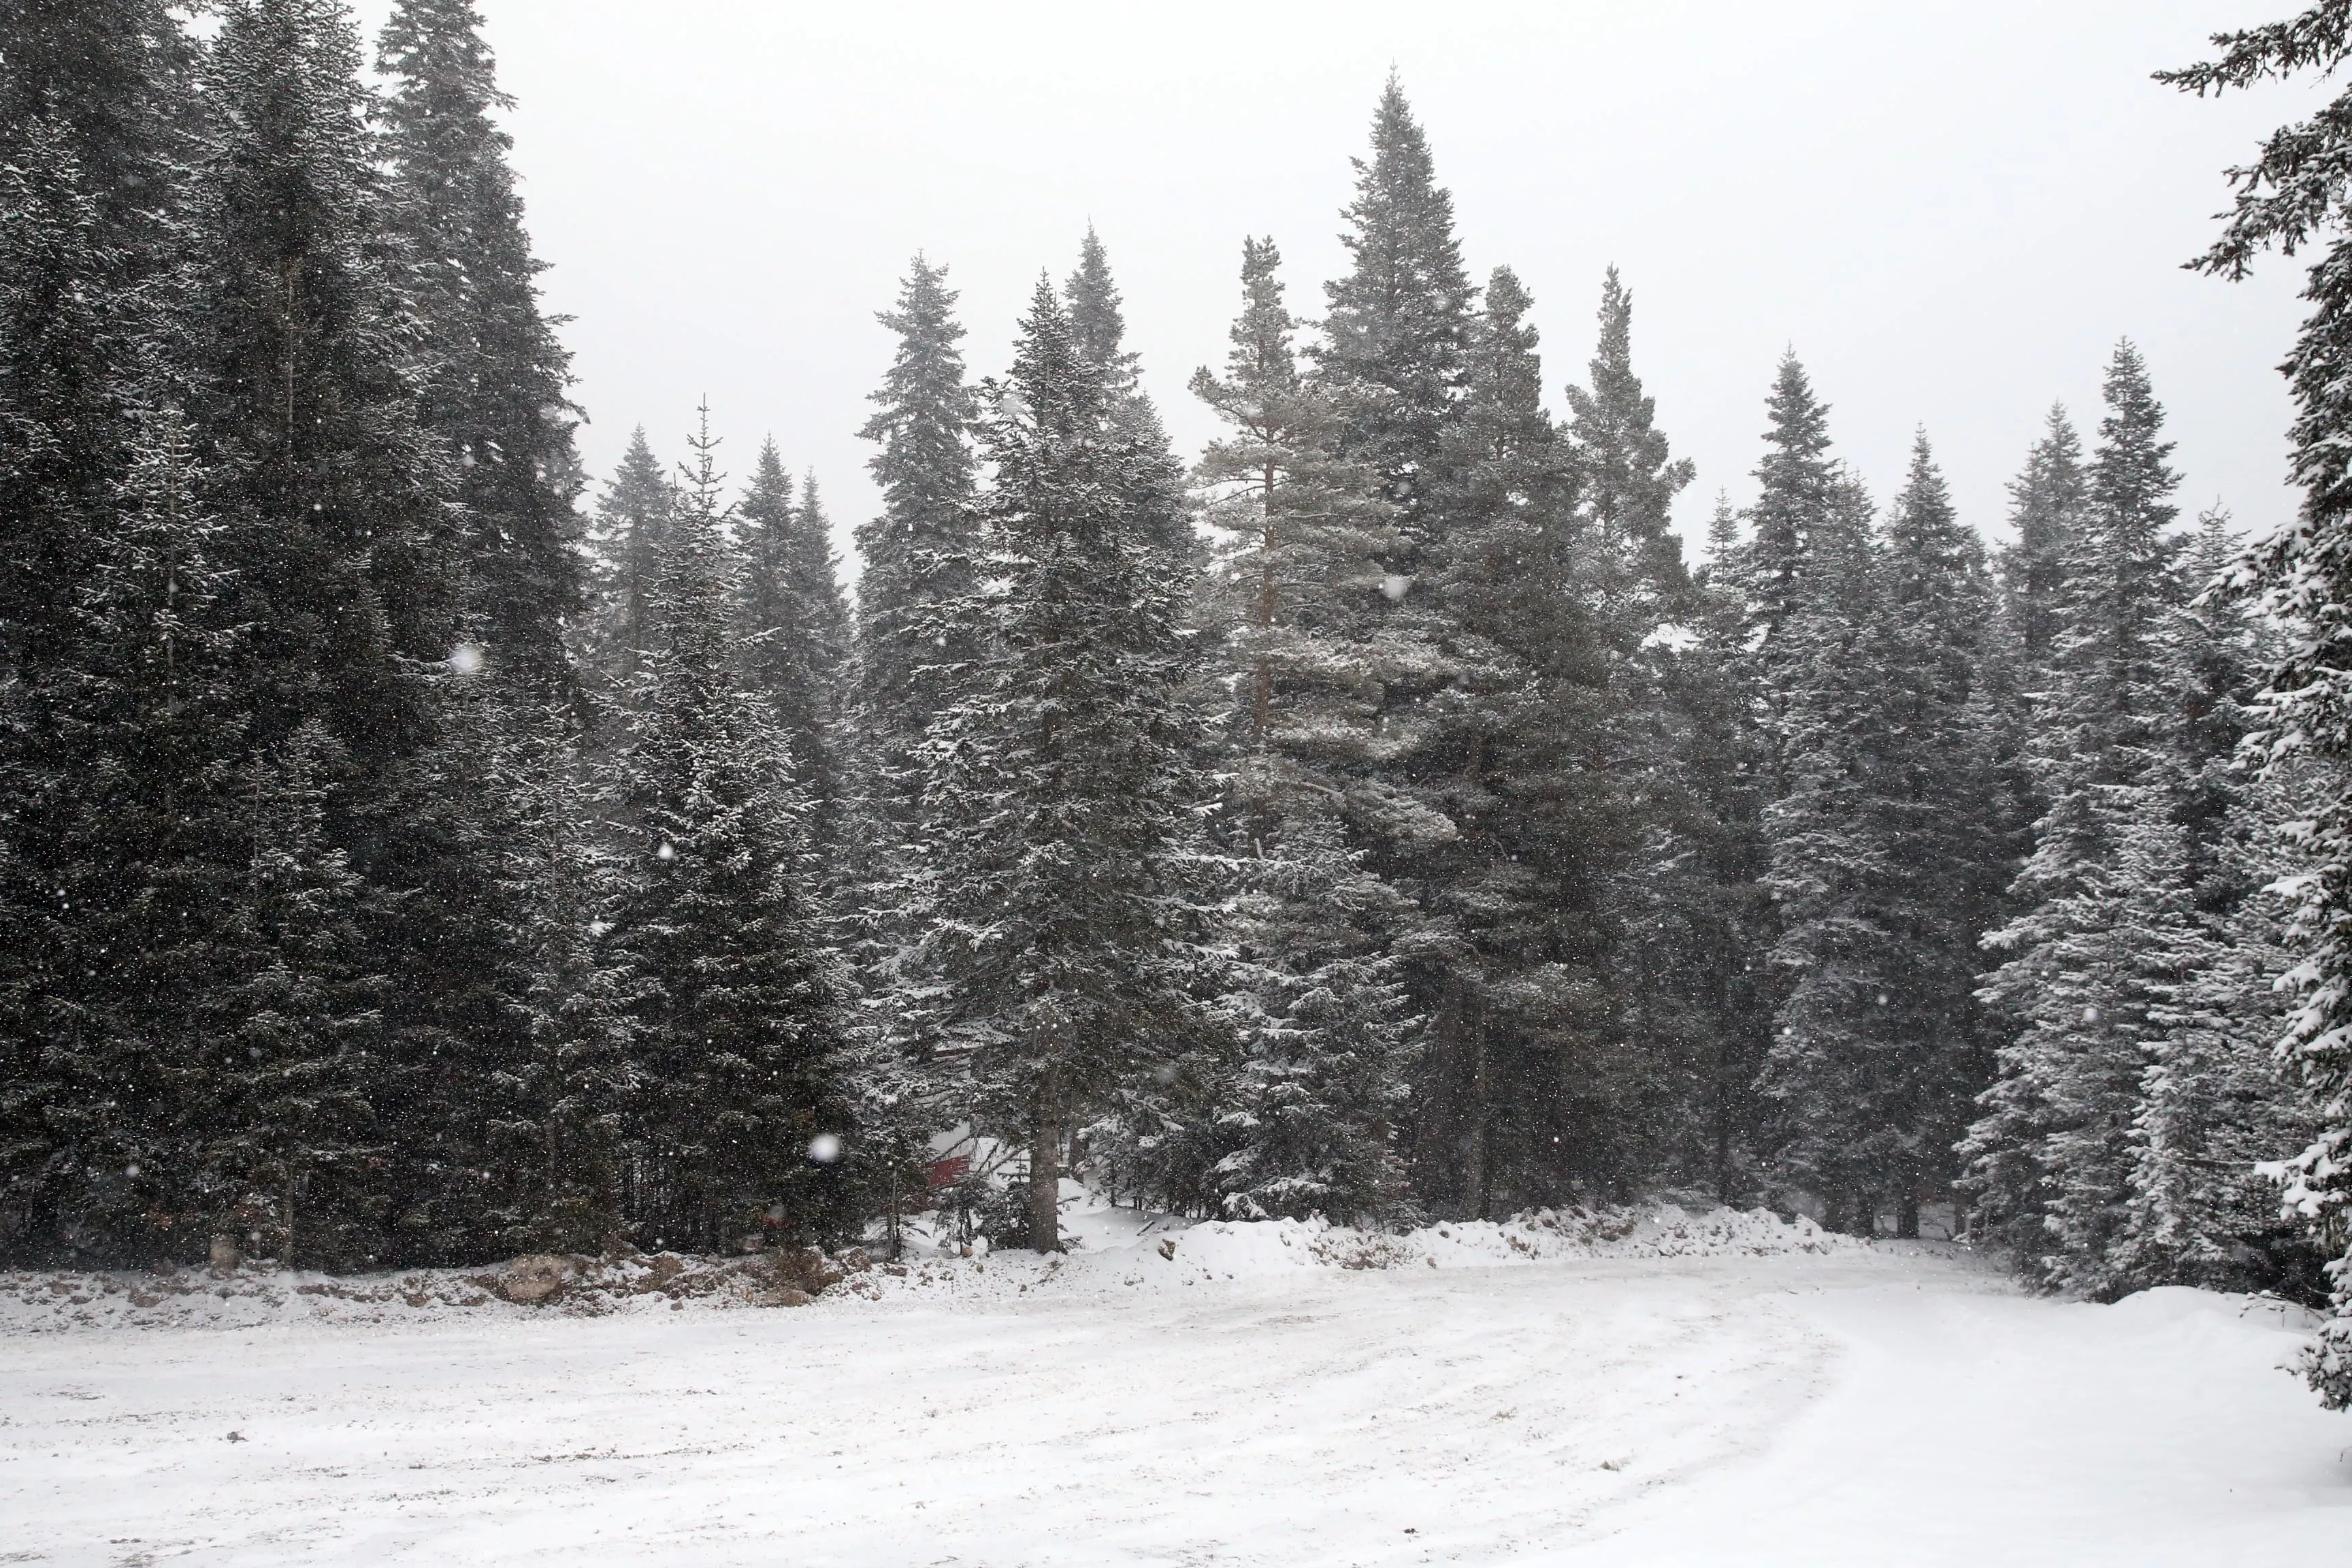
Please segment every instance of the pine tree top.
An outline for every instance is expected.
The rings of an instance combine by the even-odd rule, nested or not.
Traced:
[[[495,59],[481,34],[484,19],[471,0],[400,0],[379,37],[378,73],[398,79],[385,106],[390,121],[414,135],[433,129],[462,128],[466,134],[480,134],[501,153],[510,150],[511,138],[487,120],[491,110],[511,110],[515,101],[497,86]]]
[[[1357,161],[1356,196],[1343,213],[1349,227],[1342,237],[1352,261],[1346,275],[1326,285],[1329,305],[1317,357],[1321,378],[1343,393],[1349,405],[1343,450],[1378,471],[1389,500],[1400,505],[1403,548],[1392,564],[1408,567],[1423,533],[1421,471],[1434,460],[1459,391],[1465,348],[1475,291],[1467,279],[1454,230],[1451,195],[1436,183],[1427,143],[1392,76],[1374,116],[1372,158]]]
[[[1605,532],[1630,540],[1641,552],[1640,563],[1660,593],[1676,598],[1688,585],[1680,541],[1672,529],[1672,503],[1696,475],[1690,459],[1672,459],[1667,437],[1654,424],[1654,404],[1633,368],[1631,337],[1633,300],[1613,265],[1604,276],[1595,353],[1589,365],[1589,387],[1567,387],[1570,416],[1567,433],[1575,448],[1584,500]]]
[[[1927,571],[1927,563],[1955,561],[1967,552],[1974,541],[1973,532],[1960,524],[1951,500],[1948,485],[1935,460],[1932,446],[1924,427],[1916,432],[1906,481],[1889,509],[1885,536],[1892,552],[1916,564],[1909,569],[1914,574]],[[1916,595],[1906,591],[1902,599],[1909,603]]]
[[[1244,237],[1241,274],[1244,304],[1228,331],[1230,346],[1223,381],[1203,366],[1196,372],[1190,384],[1195,395],[1221,408],[1246,398],[1260,401],[1296,390],[1300,381],[1294,342],[1298,324],[1285,304],[1285,287],[1279,276],[1281,256],[1274,239]]]
[[[899,337],[896,354],[880,387],[869,396],[877,410],[858,431],[861,437],[881,444],[867,466],[884,492],[888,525],[881,520],[858,531],[869,570],[887,564],[877,558],[906,542],[899,537],[921,524],[942,525],[959,511],[972,489],[973,466],[966,440],[975,410],[959,343],[966,333],[952,314],[958,294],[945,286],[947,269],[919,254],[911,263],[895,310],[877,312],[877,321]]]
[[[1342,213],[1351,228],[1340,237],[1355,265],[1350,274],[1328,284],[1335,340],[1354,332],[1376,332],[1383,321],[1425,299],[1444,316],[1457,317],[1469,308],[1473,295],[1455,235],[1452,195],[1436,182],[1433,153],[1394,73],[1386,81],[1372,121],[1372,158],[1349,160],[1359,174],[1355,198]]]
[[[1140,385],[1139,355],[1124,348],[1125,321],[1121,297],[1111,274],[1106,248],[1090,223],[1082,242],[1079,263],[1064,287],[1072,338],[1080,354],[1101,371],[1106,391],[1115,397],[1136,394]]]
[[[2170,526],[2179,510],[2168,501],[2180,477],[2166,464],[2175,444],[2159,438],[2166,413],[2156,398],[2145,362],[2134,344],[2126,339],[2118,342],[2103,383],[2106,411],[2100,426],[2101,444],[2089,469],[2089,497],[2103,515],[2103,527],[2154,537]]]
[[[1775,626],[1793,610],[1805,561],[1814,547],[1813,534],[1825,525],[1832,506],[1836,468],[1829,458],[1828,408],[1817,399],[1805,370],[1791,349],[1780,361],[1768,402],[1767,451],[1753,474],[1759,483],[1759,497],[1749,512],[1751,583],[1763,623]]]

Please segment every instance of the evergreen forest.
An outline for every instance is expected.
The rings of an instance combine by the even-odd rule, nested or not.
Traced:
[[[1659,1195],[1809,1214],[1833,1230],[1998,1247],[2032,1288],[2100,1299],[2178,1283],[2335,1300],[2310,1376],[2332,1404],[2352,1403],[2352,226],[2341,180],[2352,110],[2284,129],[2243,171],[2204,270],[2242,277],[2265,251],[2310,252],[2309,321],[2291,357],[2299,521],[2267,542],[2183,507],[2158,376],[2130,341],[2115,344],[2097,408],[2051,408],[1998,520],[1960,518],[1924,430],[1898,489],[1874,495],[1840,456],[1835,409],[1796,355],[1758,366],[1754,504],[1722,503],[1690,555],[1674,517],[1705,503],[1640,375],[1633,279],[1597,278],[1590,358],[1548,364],[1517,275],[1471,276],[1431,142],[1396,78],[1379,93],[1346,211],[1344,276],[1294,278],[1274,237],[1236,237],[1231,336],[1212,363],[1143,372],[1104,238],[1050,235],[1027,309],[971,353],[949,265],[921,255],[873,299],[896,354],[862,417],[883,507],[855,522],[854,594],[816,478],[713,436],[714,409],[636,432],[615,472],[582,472],[567,352],[542,297],[474,0],[402,0],[371,47],[339,0],[220,0],[200,36],[165,0],[0,0],[0,1262],[112,1267],[238,1257],[351,1270],[610,1249],[895,1245],[902,1218],[932,1212],[998,1246],[1058,1250],[1066,1183],[1177,1215],[1388,1227]],[[2352,0],[2327,0],[2167,79],[2211,94],[2352,58]],[[1174,450],[1154,399],[1183,395],[1221,422],[1204,451]]]

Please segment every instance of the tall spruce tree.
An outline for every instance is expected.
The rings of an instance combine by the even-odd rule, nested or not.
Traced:
[[[1881,686],[1870,656],[1869,629],[1882,612],[1871,502],[1853,475],[1832,472],[1825,505],[1806,521],[1801,595],[1772,631],[1764,679],[1782,784],[1763,814],[1771,862],[1767,882],[1779,914],[1779,940],[1771,951],[1780,989],[1773,1038],[1759,1085],[1773,1102],[1775,1158],[1782,1181],[1820,1199],[1830,1226],[1870,1233],[1883,1193],[1903,1184],[1896,1163],[1903,1132],[1902,1073],[1887,1062],[1898,1042],[1885,1003],[1898,957],[1882,905],[1890,845],[1881,842],[1873,807]],[[1759,531],[1751,549],[1772,537]]]
[[[1996,604],[1981,539],[1958,520],[1923,433],[1906,484],[1885,518],[1870,660],[1883,673],[1874,808],[1890,855],[1885,921],[1899,951],[1888,1005],[1905,1037],[1900,1084],[1896,1180],[1890,1191],[1899,1236],[1916,1236],[1919,1201],[1952,1201],[1956,1144],[1973,1118],[1973,1100],[1991,1077],[1992,1028],[1976,998],[1981,933],[1994,925],[2018,863],[1999,781],[2003,736],[1988,720],[1986,668]]]
[[[2089,474],[2084,516],[2065,564],[2065,628],[2053,648],[2053,698],[2035,736],[2032,763],[2047,806],[2034,826],[2032,850],[2011,891],[2019,912],[1987,942],[2004,957],[1985,990],[2016,1034],[1999,1051],[1999,1073],[1962,1147],[1984,1227],[2012,1248],[2027,1279],[2049,1287],[2109,1289],[2108,1259],[2128,1203],[2128,1139],[2148,1038],[2151,973],[2137,961],[2175,947],[2187,915],[2169,888],[2182,767],[2166,721],[2169,696],[2162,633],[2179,594],[2168,444],[2160,439],[2163,415],[2137,350],[2120,343],[2105,375],[2106,413]]]
[[[1719,504],[1702,584],[1696,637],[1675,662],[1674,690],[1696,788],[1668,833],[1668,863],[1691,880],[1692,914],[1669,917],[1666,929],[1738,963],[1716,966],[1706,1005],[1718,1028],[1706,1080],[1716,1187],[1728,1191],[1737,1166],[1755,1173],[1765,1109],[1754,1078],[1733,1088],[1740,1064],[1761,1072],[1790,970],[1767,961],[1781,941],[1780,900],[1766,885],[1770,852],[1762,814],[1792,788],[1787,754],[1791,700],[1799,686],[1811,678],[1794,625],[1816,591],[1808,579],[1815,538],[1832,529],[1843,481],[1831,452],[1827,410],[1792,350],[1782,357],[1767,399],[1766,453],[1757,468],[1758,500],[1736,517]]]
[[[1589,384],[1568,386],[1570,456],[1577,480],[1585,613],[1609,659],[1609,691],[1602,709],[1629,833],[1640,836],[1639,852],[1620,858],[1603,888],[1624,1042],[1638,1067],[1631,1100],[1614,1108],[1633,1131],[1624,1139],[1633,1179],[1730,1191],[1747,1142],[1746,1093],[1755,1073],[1754,1053],[1738,1046],[1740,1026],[1724,1005],[1748,949],[1727,925],[1719,858],[1724,825],[1707,787],[1724,720],[1747,721],[1722,703],[1727,675],[1705,633],[1714,601],[1693,580],[1673,526],[1672,506],[1693,475],[1688,459],[1675,460],[1632,359],[1633,300],[1613,267],[1604,276]]]
[[[2202,515],[2183,564],[2187,583],[2209,591],[2173,612],[2164,630],[2174,745],[2181,767],[2165,897],[2183,911],[2163,967],[2150,966],[2150,1043],[2130,1138],[2133,1159],[2126,1233],[2116,1247],[2112,1270],[2123,1285],[2192,1284],[2219,1289],[2264,1289],[2291,1282],[2305,1264],[2282,1235],[2276,1184],[2257,1169],[2308,1141],[2308,1120],[2273,1050],[2286,1018],[2277,984],[2293,963],[2282,943],[2281,906],[2265,889],[2289,865],[2267,824],[2293,815],[2288,776],[2261,781],[2236,766],[2268,635],[2245,597],[2211,590],[2232,571],[2241,548],[2218,508]]]
[[[807,853],[806,797],[793,780],[772,708],[742,681],[737,577],[707,413],[662,542],[643,696],[613,775],[624,862],[608,938],[618,972],[616,1001],[632,1028],[630,1151],[635,1169],[629,1215],[639,1233],[661,1244],[715,1250],[765,1235],[819,1240],[838,1231],[846,1192],[833,1140],[847,1141],[848,1101],[842,1078],[838,978],[815,927],[814,870]]]
[[[880,446],[869,466],[884,495],[884,511],[856,531],[862,564],[856,626],[856,702],[872,774],[865,786],[875,816],[870,830],[894,845],[904,840],[918,820],[922,792],[915,753],[932,720],[947,704],[956,671],[977,658],[977,628],[953,625],[944,612],[964,604],[974,582],[975,521],[970,509],[975,472],[970,436],[974,409],[959,344],[964,331],[953,317],[956,294],[945,287],[946,269],[917,256],[901,288],[898,308],[877,318],[900,339],[892,366],[871,400],[878,406],[859,434]]]
[[[127,346],[118,340],[120,293],[100,229],[100,215],[60,124],[39,113],[13,130],[9,161],[0,163],[0,1246],[55,1246],[53,1179],[64,1152],[57,1122],[76,1117],[47,1040],[68,979],[69,911],[61,908],[61,876],[71,868],[52,815],[66,784],[46,693],[57,691],[78,640],[72,598],[112,528],[110,493],[121,464]]]
[[[1444,518],[1448,539],[1434,595],[1454,627],[1453,692],[1428,713],[1440,742],[1424,748],[1408,773],[1456,832],[1411,858],[1408,886],[1433,917],[1409,973],[1434,1024],[1416,1149],[1424,1192],[1463,1215],[1565,1196],[1573,1179],[1597,1187],[1625,1168],[1617,1117],[1631,1080],[1611,985],[1606,892],[1629,843],[1630,824],[1610,713],[1614,648],[1596,619],[1595,551],[1577,510],[1571,456],[1544,407],[1530,299],[1508,268],[1496,269],[1470,333],[1462,401],[1441,447],[1432,511]]]
[[[1780,1159],[1786,1176],[1824,1201],[1832,1221],[1868,1234],[1889,1206],[1899,1236],[1916,1237],[1920,1205],[1948,1191],[1950,1151],[1983,1074],[1984,1037],[1975,1003],[1976,942],[2005,873],[1986,813],[1988,761],[1971,690],[1991,603],[1979,542],[1954,518],[1945,484],[1922,435],[1906,484],[1873,539],[1865,504],[1851,486],[1815,537],[1804,606],[1786,626],[1800,675],[1783,705],[1782,741],[1789,791],[1765,812],[1782,933],[1774,956],[1789,978],[1762,1082],[1780,1115]]]
[[[1006,383],[984,384],[981,437],[996,479],[982,503],[987,572],[964,610],[983,625],[990,650],[965,694],[932,724],[931,834],[941,865],[929,941],[950,984],[954,1034],[971,1049],[970,1105],[975,1124],[1026,1147],[1029,1160],[1025,1240],[1039,1251],[1059,1249],[1058,1194],[1066,1137],[1113,1089],[1170,1055],[1186,1021],[1193,817],[1206,787],[1192,773],[1191,738],[1177,696],[1189,655],[1176,621],[1188,586],[1165,510],[1176,505],[1174,477],[1163,457],[1115,416],[1098,368],[1079,352],[1059,298],[1041,279]]]
[[[1217,833],[1238,890],[1214,931],[1235,957],[1219,989],[1223,1024],[1170,1079],[1130,1099],[1113,1135],[1093,1141],[1118,1184],[1204,1214],[1392,1218],[1403,1211],[1403,1099],[1419,1030],[1385,948],[1412,915],[1408,902],[1346,846],[1339,811],[1348,772],[1375,746],[1355,636],[1375,588],[1388,515],[1369,469],[1338,458],[1339,418],[1328,394],[1302,376],[1274,242],[1244,240],[1242,300],[1223,375],[1201,369],[1191,387],[1228,426],[1195,468],[1216,546],[1204,620],[1223,631],[1207,684],[1224,696],[1216,736],[1227,784]]]
[[[2334,1310],[2306,1364],[2311,1384],[2333,1408],[2352,1407],[2352,797],[2342,775],[2352,741],[2352,480],[2344,433],[2352,426],[2352,384],[2344,373],[2352,346],[2352,227],[2336,167],[2352,143],[2352,95],[2340,94],[2324,111],[2270,136],[2255,162],[2232,174],[2237,198],[2221,238],[2195,265],[2210,273],[2242,279],[2263,251],[2325,245],[2303,291],[2311,307],[2286,369],[2295,400],[2294,473],[2305,496],[2298,518],[2255,555],[2254,584],[2287,632],[2286,645],[2268,668],[2257,752],[2275,772],[2308,770],[2310,795],[2286,829],[2299,860],[2295,911],[2287,931],[2300,1005],[2290,1019],[2287,1047],[2315,1107],[2317,1131],[2306,1149],[2285,1165],[2288,1202],[2330,1261]],[[2352,53],[2352,3],[2323,0],[2285,21],[2213,38],[2218,58],[2159,78],[2188,91],[2217,94],[2307,71],[2332,72]]]
[[[923,941],[940,864],[932,850],[928,731],[974,678],[987,641],[984,622],[971,596],[980,579],[979,520],[973,509],[972,403],[945,270],[918,255],[902,284],[897,309],[877,318],[899,337],[897,352],[861,436],[879,445],[868,466],[883,490],[884,510],[856,531],[863,565],[854,629],[846,786],[850,797],[841,881],[856,889],[845,935],[863,988],[858,1080],[870,1142],[881,1159],[892,1209],[902,1185],[887,1173],[923,1160],[932,1131],[956,1117],[953,1065],[938,1065],[947,1012],[944,979]]]
[[[1415,896],[1413,860],[1457,838],[1460,830],[1437,797],[1460,772],[1444,748],[1460,731],[1450,725],[1450,693],[1459,677],[1447,608],[1435,586],[1448,562],[1448,524],[1439,495],[1447,430],[1457,415],[1475,299],[1454,231],[1451,195],[1437,184],[1428,144],[1397,81],[1391,77],[1375,110],[1370,159],[1358,160],[1356,196],[1344,213],[1349,271],[1326,286],[1328,304],[1314,378],[1341,416],[1338,455],[1372,473],[1391,518],[1346,640],[1369,704],[1362,727],[1379,739],[1348,772],[1345,816],[1370,870]],[[1446,1144],[1454,1151],[1429,1168],[1444,1173],[1447,1203],[1460,1202],[1465,1152],[1458,1116],[1414,1134],[1429,1153]],[[1428,1073],[1456,1079],[1460,1050],[1442,1050],[1425,1059]],[[1427,927],[1426,915],[1399,929],[1391,941],[1400,956]],[[1415,984],[1416,1005],[1427,1007],[1433,961]],[[1433,1017],[1433,1026],[1466,1040],[1468,1023]]]
[[[362,1136],[418,1156],[331,1163],[336,1183],[376,1182],[375,1193],[343,1192],[316,1215],[340,1215],[310,1243],[278,1197],[257,1229],[299,1249],[362,1247],[362,1226],[388,1221],[423,1254],[442,1246],[448,1231],[402,1198],[430,1176],[445,1102],[429,1086],[453,1079],[453,1046],[487,1001],[487,960],[467,906],[486,880],[481,860],[443,829],[470,804],[436,751],[447,737],[438,681],[460,634],[462,562],[446,450],[420,421],[421,333],[403,298],[404,249],[390,235],[383,182],[349,16],[327,0],[235,0],[205,58],[209,140],[193,182],[188,328],[197,448],[235,575],[236,619],[250,627],[241,662],[256,752],[247,769],[254,816],[296,835],[283,867],[258,856],[247,880],[247,940],[265,948],[315,904],[360,934],[328,935],[291,967],[264,967],[248,1000],[290,1020],[280,1040],[258,1044],[261,1062],[301,1063],[384,1006],[362,1065],[374,1080],[364,1095],[402,1125],[362,1132],[359,1110],[321,1100],[319,1150]],[[303,1175],[257,1118],[279,1115],[280,1100],[247,1084],[219,1135],[252,1185],[260,1164]]]
[[[593,818],[576,723],[564,709],[549,708],[520,732],[479,736],[489,757],[490,795],[499,804],[496,953],[500,1012],[470,1058],[478,1079],[462,1126],[464,1165],[482,1172],[483,1190],[472,1199],[467,1249],[499,1254],[603,1249],[622,1227],[624,1137],[633,1093],[632,1037],[623,1000],[625,972],[595,933],[622,891],[621,865]],[[489,710],[509,724],[520,703],[497,702]]]
[[[393,79],[378,110],[391,177],[387,218],[406,247],[411,294],[421,321],[425,358],[425,423],[458,466],[455,499],[466,509],[463,545],[467,604],[493,667],[510,664],[519,689],[563,696],[572,688],[565,633],[583,604],[572,412],[567,401],[570,360],[539,300],[537,274],[509,160],[512,141],[493,118],[513,103],[499,88],[474,0],[400,0],[381,37],[378,72]]]

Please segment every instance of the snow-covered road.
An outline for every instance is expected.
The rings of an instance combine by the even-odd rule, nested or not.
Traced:
[[[257,1564],[345,1563],[978,1565],[1530,1563],[1816,1565],[2326,1563],[2343,1559],[2352,1520],[2352,1421],[2325,1414],[2281,1371],[2297,1337],[2222,1299],[2165,1291],[2110,1309],[2020,1300],[1974,1263],[1885,1251],[1794,1257],[1550,1262],[1495,1268],[1294,1269],[1232,1279],[1039,1285],[1035,1293],[834,1300],[793,1310],[79,1332],[0,1339],[0,1563]],[[1033,1260],[990,1259],[1003,1281]]]

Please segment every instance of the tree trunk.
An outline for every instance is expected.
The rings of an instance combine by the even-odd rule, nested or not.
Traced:
[[[1059,1109],[1048,1096],[1041,1095],[1034,1107],[1030,1158],[1029,1226],[1031,1247],[1040,1254],[1063,1251],[1058,1230],[1058,1189],[1061,1168],[1062,1125]]]

